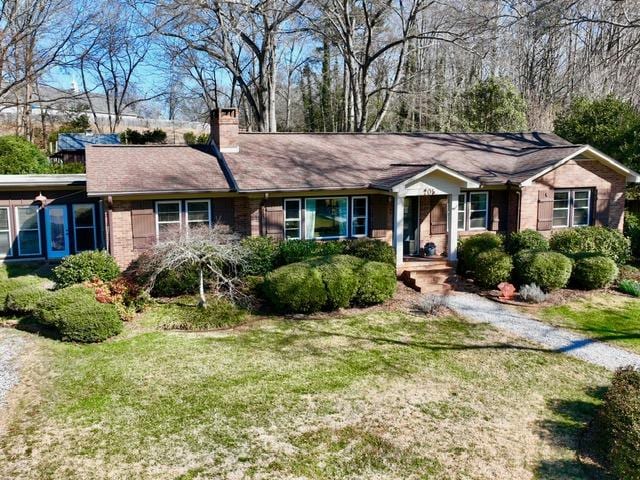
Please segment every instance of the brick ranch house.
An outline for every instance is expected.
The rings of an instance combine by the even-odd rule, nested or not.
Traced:
[[[218,109],[211,115],[212,143],[206,146],[166,145],[86,145],[86,175],[25,175],[0,177],[0,252],[6,259],[55,259],[86,249],[106,248],[123,267],[168,233],[218,221],[243,235],[265,235],[280,239],[307,239],[328,240],[365,237],[381,239],[396,247],[398,269],[423,253],[426,243],[435,243],[436,255],[455,262],[458,238],[486,231],[506,233],[531,228],[547,234],[562,228],[597,224],[622,229],[625,184],[640,181],[640,175],[588,145],[574,145],[550,133],[467,134],[463,133],[350,134],[240,133],[236,109]]]

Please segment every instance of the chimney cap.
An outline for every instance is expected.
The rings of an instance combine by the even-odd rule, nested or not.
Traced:
[[[223,120],[238,121],[238,109],[234,107],[228,107],[226,108],[218,108],[211,110],[211,118],[217,120]]]

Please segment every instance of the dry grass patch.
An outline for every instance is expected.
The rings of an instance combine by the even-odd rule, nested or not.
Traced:
[[[396,312],[373,312],[319,320],[274,320],[218,335],[138,331],[99,345],[76,346],[38,339],[39,353],[33,358],[29,381],[15,394],[21,397],[9,416],[9,431],[0,441],[0,478],[228,478],[399,479],[422,478],[450,479],[475,478],[525,479],[539,476],[584,479],[586,472],[575,456],[576,439],[600,399],[591,392],[607,382],[608,374],[598,368],[532,347],[483,325],[469,324],[455,318],[428,319]]]

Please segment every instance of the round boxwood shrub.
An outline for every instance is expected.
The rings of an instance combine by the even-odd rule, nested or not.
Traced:
[[[478,254],[475,260],[474,278],[476,283],[480,286],[486,288],[495,288],[500,283],[510,280],[513,264],[511,257],[501,249],[495,248]]]
[[[276,267],[276,262],[279,250],[279,243],[271,237],[259,236],[249,236],[242,239],[241,246],[247,252],[246,265],[243,269],[243,275],[265,275]]]
[[[316,267],[304,262],[299,262],[283,266],[267,274],[262,289],[267,299],[276,310],[283,313],[309,313],[321,310],[327,302],[327,297],[321,273]]]
[[[5,304],[5,309],[12,312],[20,314],[29,314],[35,311],[37,303],[50,293],[48,291],[36,286],[24,286],[26,287],[19,288],[7,294]]]
[[[612,259],[602,256],[592,256],[576,260],[573,267],[572,277],[572,283],[579,288],[589,290],[607,287],[613,283],[617,277],[618,273],[618,269],[615,263]]]
[[[357,291],[359,283],[358,278],[359,274],[358,269],[358,264],[348,259],[353,257],[347,257],[340,255],[326,258],[318,267],[322,277],[327,297],[325,308],[332,310],[339,308],[345,308],[349,306]]]
[[[501,249],[503,245],[503,240],[501,236],[489,232],[485,233],[474,235],[465,239],[460,240],[458,247],[458,272],[463,274],[469,271],[473,272],[475,269],[475,261],[477,256],[482,252],[494,249]]]
[[[53,269],[53,279],[56,284],[56,288],[63,288],[75,284],[91,280],[97,278],[105,282],[113,280],[120,274],[120,270],[114,258],[105,251],[88,251],[77,254],[68,256],[62,260],[60,264]]]
[[[98,302],[93,291],[81,285],[75,285],[54,292],[39,301],[35,308],[35,315],[41,323],[55,327],[59,332],[63,340],[87,343],[103,341],[120,333],[123,327],[115,306],[111,304]]]
[[[557,252],[538,252],[527,250],[523,250],[514,257],[515,275],[516,280],[520,285],[529,284],[535,284],[545,291],[550,291],[555,289],[562,288],[566,286],[570,278],[572,270],[572,263],[569,258]]]
[[[522,231],[509,234],[505,241],[505,249],[507,253],[514,255],[523,250],[545,251],[549,250],[549,241],[539,232],[531,229],[527,229]]]
[[[395,292],[397,279],[395,267],[387,263],[377,262],[365,262],[357,273],[359,278],[359,283],[357,292],[354,298],[354,303],[362,305],[371,305],[381,303],[391,298]]]
[[[552,250],[559,252],[567,256],[570,256],[586,252],[591,252],[610,258],[619,265],[626,263],[630,258],[631,253],[630,242],[624,235],[617,230],[605,227],[597,227],[584,227],[562,230],[553,234],[550,240],[550,246]]]
[[[375,261],[384,263],[388,263],[395,266],[395,252],[392,246],[387,243],[380,240],[370,239],[356,239],[345,242],[344,251],[345,254],[371,261]]]

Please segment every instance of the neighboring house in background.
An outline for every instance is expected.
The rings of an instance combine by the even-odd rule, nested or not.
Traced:
[[[59,133],[55,148],[55,152],[50,157],[52,160],[64,163],[85,163],[85,146],[91,144],[104,144],[109,145],[120,144],[120,139],[119,134],[104,134],[82,133]]]
[[[455,261],[458,238],[482,232],[510,232],[531,228],[549,234],[555,229],[596,224],[622,229],[625,184],[640,181],[640,175],[589,146],[571,144],[553,134],[535,133],[466,134],[462,133],[352,134],[239,134],[236,109],[222,109],[212,113],[212,146],[147,145],[86,145],[86,196],[79,197],[78,205],[93,204],[93,228],[77,209],[75,199],[66,211],[66,224],[78,223],[96,233],[96,247],[104,244],[122,267],[166,235],[198,225],[220,222],[243,235],[265,235],[280,239],[308,239],[327,240],[364,237],[377,238],[395,245],[399,272],[431,241],[446,258]],[[42,249],[47,254],[61,222],[46,221],[49,202],[39,215]],[[10,238],[18,238],[23,228],[24,220],[15,217],[15,227],[7,226]],[[71,251],[78,250],[77,229],[71,229],[65,240]]]

